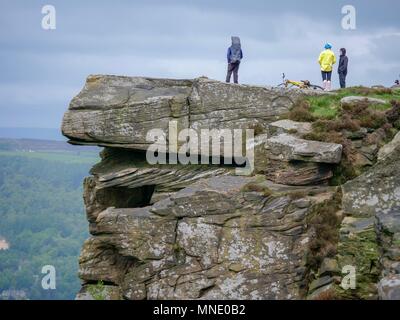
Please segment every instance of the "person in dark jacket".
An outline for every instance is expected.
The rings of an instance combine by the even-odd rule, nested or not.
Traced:
[[[340,82],[340,87],[342,88],[346,88],[346,78],[348,71],[348,58],[346,54],[346,50],[345,48],[341,48],[340,50],[341,52],[339,64],[338,69],[339,78]]]
[[[243,51],[242,53],[240,38],[238,37],[232,37],[232,45],[228,49],[227,55],[228,67],[226,82],[229,83],[233,72],[234,82],[234,83],[238,84],[238,74],[239,68],[241,61],[243,58]]]

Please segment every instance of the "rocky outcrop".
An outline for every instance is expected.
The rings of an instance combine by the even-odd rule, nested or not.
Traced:
[[[312,132],[312,124],[308,122],[298,122],[286,119],[282,120],[280,120],[272,123],[268,125],[268,134],[270,137],[282,134],[290,134],[296,136],[301,137]]]
[[[288,134],[283,134],[273,137],[267,140],[266,147],[269,153],[270,159],[285,161],[295,161],[295,160],[307,162],[324,163],[332,163],[336,164],[340,162],[342,153],[342,145],[300,139]]]
[[[76,299],[278,299],[377,298],[388,299],[398,297],[399,253],[399,213],[400,202],[398,168],[400,156],[396,140],[380,152],[380,160],[370,171],[341,187],[329,186],[329,181],[342,157],[343,145],[303,139],[313,131],[311,124],[283,119],[296,101],[308,92],[228,84],[207,79],[181,80],[119,77],[115,76],[90,76],[83,90],[71,103],[64,117],[62,129],[72,144],[86,144],[102,146],[101,161],[92,168],[91,175],[84,180],[84,200],[91,237],[83,245],[79,262],[82,288]],[[223,131],[250,130],[254,133],[240,141],[241,153],[237,159],[231,151],[236,146],[228,140],[215,148],[211,140],[200,141],[201,148],[196,150],[179,148],[201,136],[201,129]],[[151,163],[146,152],[155,141],[148,133],[157,128],[166,148],[158,152],[166,162]],[[349,291],[342,288],[343,268],[350,265],[357,269],[357,287]],[[361,128],[359,132],[351,132],[355,140],[364,138],[366,134]],[[217,158],[208,152],[210,148],[223,152]],[[182,128],[190,132],[183,140],[178,137]],[[243,170],[251,159],[255,160],[249,171]]]
[[[121,297],[128,299],[300,299],[304,294],[306,268],[304,258],[308,250],[308,244],[313,235],[313,229],[306,224],[315,206],[330,200],[335,192],[334,188],[317,189],[310,187],[301,190],[303,197],[298,199],[298,188],[275,185],[260,177],[242,177],[226,176],[201,180],[153,205],[141,208],[121,208],[109,207],[97,213],[91,229],[92,237],[85,243],[80,260],[80,276],[84,281],[82,296],[94,289],[91,283],[102,280],[119,289]]]
[[[264,166],[263,172],[267,178],[276,183],[281,184],[295,186],[301,186],[325,184],[327,183],[329,179],[333,177],[332,165],[312,162],[294,161],[278,161],[269,159],[267,161],[268,165]]]
[[[387,157],[394,152],[396,148],[400,146],[400,131],[394,138],[393,140],[381,148],[378,153],[378,160],[381,161],[382,161]]]
[[[265,141],[265,147],[266,151],[264,155],[266,162],[260,171],[266,174],[268,178],[276,183],[296,186],[322,184],[328,181],[333,175],[333,164],[339,163],[342,155],[342,145],[305,140],[287,133],[281,133],[283,134],[273,135]],[[301,132],[306,133],[309,127],[301,123],[291,122],[290,127],[298,127],[297,133]],[[271,124],[271,128],[276,128],[289,127],[287,123],[280,123]],[[256,156],[256,163],[258,159]]]
[[[345,290],[338,285],[335,288],[335,294],[337,298],[348,299],[398,299],[400,294],[400,241],[400,174],[398,169],[400,165],[400,146],[395,139],[390,147],[386,147],[384,151],[385,157],[366,173],[342,186],[342,201],[343,213],[346,217],[341,223],[337,254],[336,258],[340,270],[349,266],[354,268],[356,273],[355,282],[356,288]],[[329,285],[323,290],[332,290],[333,286]]]
[[[400,300],[400,276],[398,275],[390,275],[390,276],[383,278],[379,283],[378,287],[379,297],[383,300]]]
[[[63,119],[62,132],[73,144],[94,144],[104,146],[127,148],[137,150],[147,150],[151,142],[147,137],[148,132],[154,129],[161,129],[167,137],[178,134],[170,126],[171,122],[175,122],[177,131],[184,129],[192,129],[199,133],[200,129],[244,129],[259,128],[264,131],[268,124],[277,120],[282,114],[286,113],[297,99],[303,94],[299,91],[289,90],[268,89],[263,87],[231,85],[203,78],[192,80],[177,80],[144,78],[136,77],[102,76],[89,76],[84,88],[72,101]]]
[[[371,170],[359,177],[347,183],[343,187],[343,208],[346,213],[354,217],[371,217],[377,214],[387,214],[394,208],[400,207],[400,185],[399,172],[398,168],[400,159],[400,149],[398,146],[394,151],[383,160],[376,165]]]

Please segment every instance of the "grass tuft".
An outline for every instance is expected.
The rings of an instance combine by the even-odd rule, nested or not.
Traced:
[[[307,258],[307,264],[311,270],[318,270],[324,258],[334,258],[337,252],[337,245],[339,238],[339,233],[338,231],[341,223],[341,219],[337,214],[341,207],[341,200],[342,196],[339,191],[332,200],[324,202],[316,206],[309,222],[309,225],[314,229],[315,235],[310,242],[310,253]]]
[[[288,117],[289,119],[293,121],[306,122],[312,122],[316,120],[316,117],[313,115],[311,110],[309,101],[305,100],[299,100],[293,107],[290,111]]]
[[[254,183],[250,183],[244,186],[241,191],[244,192],[251,192],[262,193],[264,197],[268,197],[272,195],[274,193],[267,187],[259,184],[252,182]]]

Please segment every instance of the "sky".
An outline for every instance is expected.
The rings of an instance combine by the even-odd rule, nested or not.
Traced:
[[[223,81],[226,74],[226,53],[232,35],[240,36],[244,55],[239,74],[241,84],[276,85],[280,83],[283,71],[290,79],[298,80],[307,79],[318,84],[321,80],[317,58],[325,43],[330,41],[336,54],[342,46],[347,48],[349,59],[348,85],[392,85],[400,76],[400,24],[398,16],[400,9],[400,0],[297,1],[233,0],[149,0],[145,1],[99,0],[45,0],[0,0],[0,127],[60,128],[63,115],[71,100],[83,87],[86,77],[91,74],[114,74],[118,75],[178,78],[192,78],[203,76]],[[42,29],[42,8],[46,5],[53,5],[56,10],[56,30],[46,30]],[[356,30],[346,30],[342,28],[342,7],[351,4],[356,10]],[[334,86],[339,86],[336,72],[333,76]]]

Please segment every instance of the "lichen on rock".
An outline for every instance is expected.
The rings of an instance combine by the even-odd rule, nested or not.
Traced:
[[[343,144],[311,140],[313,124],[284,119],[296,102],[312,92],[227,84],[205,78],[182,80],[97,75],[88,77],[85,87],[72,101],[63,119],[62,131],[72,144],[92,144],[104,147],[101,161],[92,168],[91,175],[84,180],[84,200],[91,236],[83,245],[79,261],[79,275],[83,283],[78,299],[336,299],[398,298],[398,283],[400,248],[400,202],[399,167],[400,151],[397,138],[380,152],[379,162],[374,165],[380,144],[360,144],[363,154],[371,155],[370,170],[342,186],[329,186],[345,150]],[[249,159],[248,152],[254,153],[254,168],[247,176],[239,175],[236,170],[243,165],[229,159],[233,146],[218,148],[224,161],[205,163],[148,163],[145,152],[151,143],[147,138],[148,131],[158,127],[169,137],[171,120],[175,122],[178,130],[189,129],[196,134],[203,130],[254,130],[254,136],[242,141],[242,157]],[[354,265],[357,271],[357,287],[349,291],[341,288],[343,266]],[[356,142],[370,134],[360,129],[345,133]],[[165,150],[166,159],[178,156],[178,150],[168,144]],[[210,156],[201,149],[193,153],[196,159]],[[213,147],[208,140],[202,146]]]

